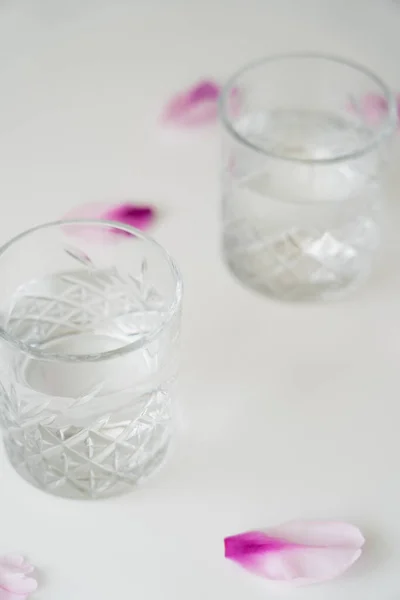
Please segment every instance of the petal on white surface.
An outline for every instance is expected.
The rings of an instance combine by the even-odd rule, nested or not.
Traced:
[[[146,230],[152,225],[156,218],[157,214],[155,207],[144,202],[138,203],[129,202],[109,203],[94,202],[80,205],[74,207],[64,215],[63,220],[87,219],[115,221],[135,228],[141,230]],[[131,235],[119,229],[110,227],[106,230],[89,224],[76,224],[63,225],[64,232],[74,237],[103,241],[105,237],[110,238],[127,235]]]
[[[11,573],[7,574],[2,574],[0,578],[0,587],[10,592],[18,594],[29,594],[33,592],[37,589],[37,581],[31,577],[27,577],[23,574],[15,573]]]
[[[182,126],[195,126],[207,124],[217,120],[217,103],[220,92],[220,86],[212,80],[202,80],[189,89],[175,95],[167,104],[162,115],[162,119],[164,123],[171,123]]]
[[[37,589],[37,583],[35,578],[25,576],[34,570],[34,567],[24,559],[24,557],[18,554],[9,554],[4,556],[0,557],[0,600],[13,600],[15,596],[19,600],[24,600],[33,592]]]
[[[359,548],[363,546],[365,540],[360,530],[355,525],[340,521],[294,520],[268,530],[268,534],[275,537],[282,538],[295,543],[311,545],[320,545]]]
[[[16,594],[3,589],[0,586],[0,600],[25,600],[29,597],[26,595]]]
[[[18,554],[6,554],[8,555],[0,556],[0,566],[9,567],[14,567],[18,568],[22,566],[23,565],[25,561],[23,556]]]
[[[364,541],[362,534],[357,528],[349,524],[341,522],[315,521],[293,521],[270,530],[249,532],[225,538],[225,556],[236,562],[249,571],[270,580],[301,585],[325,581],[336,577],[344,572],[359,558]]]
[[[0,557],[0,568],[10,568],[26,574],[32,572],[34,569],[33,565],[27,562],[21,554],[12,553]]]

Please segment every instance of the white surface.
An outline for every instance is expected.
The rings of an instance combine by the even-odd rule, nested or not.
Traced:
[[[279,305],[242,289],[223,268],[219,255],[218,139],[216,130],[190,134],[174,142],[162,135],[156,123],[160,109],[173,92],[206,75],[224,77],[250,58],[282,50],[309,49],[339,53],[369,65],[400,90],[400,5],[388,0],[292,0],[146,0],[3,0],[0,4],[0,193],[2,208],[0,242],[27,226],[58,217],[78,202],[139,197],[153,199],[166,213],[153,235],[178,259],[186,284],[182,371],[178,388],[183,423],[176,450],[164,470],[137,493],[109,501],[81,503],[59,500],[36,491],[17,477],[1,456],[0,551],[23,551],[43,572],[38,600],[106,600],[120,598],[155,600],[258,599],[271,597],[264,584],[223,559],[223,536],[300,517],[347,519],[362,527],[368,539],[364,556],[348,575],[330,584],[292,593],[295,598],[395,599],[400,591],[400,442],[398,434],[400,415],[400,253],[395,238],[387,251],[386,264],[365,289],[343,303],[326,306]]]

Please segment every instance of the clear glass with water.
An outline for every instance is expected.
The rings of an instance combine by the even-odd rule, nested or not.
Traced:
[[[34,485],[53,494],[75,498],[100,498],[128,491],[157,468],[164,460],[173,430],[173,406],[171,388],[176,372],[182,289],[181,279],[173,261],[158,244],[134,229],[120,224],[100,221],[69,221],[43,225],[22,234],[0,249],[0,270],[2,282],[0,336],[1,340],[0,367],[1,393],[0,415],[6,453],[17,472]]]
[[[385,83],[361,66],[333,57],[298,53],[267,58],[247,66],[230,79],[221,95],[220,116],[223,127],[223,217],[223,253],[229,268],[243,283],[269,296],[288,301],[329,299],[357,286],[369,274],[380,242],[384,198],[383,175],[388,153],[389,141],[397,120],[394,98]],[[380,97],[387,110],[372,114],[365,111],[365,97]],[[232,103],[233,94],[240,99]]]

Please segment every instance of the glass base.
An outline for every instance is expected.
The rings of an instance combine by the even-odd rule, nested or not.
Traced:
[[[255,272],[232,260],[225,255],[225,262],[228,268],[237,280],[245,286],[263,295],[279,301],[288,302],[327,302],[341,299],[360,287],[368,280],[371,272],[371,267],[364,269],[351,277],[332,280],[313,281],[312,279],[304,281],[298,280],[291,272],[282,272],[278,276],[265,270]]]
[[[85,500],[106,498],[131,492],[136,487],[159,470],[165,461],[169,446],[169,441],[154,454],[144,462],[138,463],[129,470],[124,469],[119,471],[114,468],[87,461],[82,461],[82,456],[79,456],[74,469],[72,465],[72,460],[68,459],[68,467],[67,476],[50,458],[43,455],[39,456],[24,457],[20,448],[4,439],[6,453],[11,464],[17,473],[30,484],[44,491],[56,496],[72,499]]]

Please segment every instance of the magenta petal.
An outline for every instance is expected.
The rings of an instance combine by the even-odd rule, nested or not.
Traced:
[[[104,214],[104,219],[120,222],[141,230],[147,229],[153,221],[155,217],[155,209],[150,206],[137,206],[127,203],[112,208]]]
[[[301,521],[293,521],[268,531],[255,531],[232,536],[225,539],[225,557],[234,561],[249,571],[272,581],[288,582],[295,585],[303,585],[332,579],[345,571],[359,558],[364,541],[362,534],[357,528],[349,524],[341,522]]]
[[[189,99],[193,102],[199,102],[207,100],[211,100],[214,101],[218,100],[219,95],[220,91],[220,87],[214,82],[205,80],[194,87],[188,92]]]
[[[166,123],[171,123],[186,126],[194,126],[206,124],[215,121],[217,117],[217,104],[220,91],[220,86],[213,81],[209,80],[203,80],[184,92],[179,93],[170,100],[163,111],[162,120]]]
[[[74,219],[80,219],[111,220],[134,227],[141,230],[145,230],[152,224],[156,217],[156,209],[150,205],[127,203],[116,204],[96,203],[86,203],[73,208],[63,218],[67,220]],[[100,241],[104,239],[104,231],[100,232],[97,228],[89,225],[84,227],[80,226],[70,225],[65,226],[64,229],[68,235],[76,237],[85,237],[93,239],[97,237]],[[125,235],[124,231],[110,227],[108,233],[112,236]]]

